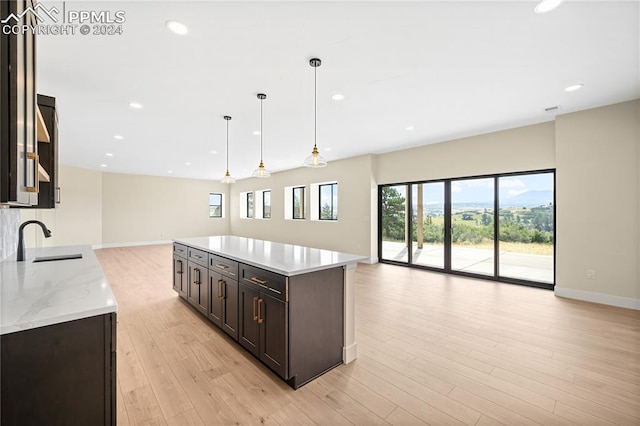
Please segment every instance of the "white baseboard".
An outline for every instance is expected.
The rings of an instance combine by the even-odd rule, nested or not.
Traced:
[[[106,244],[100,244],[92,245],[93,250],[94,249],[111,248],[126,247],[139,246],[154,245],[169,244],[173,242],[173,240],[159,240],[155,241],[135,242],[110,243]]]
[[[363,262],[363,263],[370,264],[375,264],[379,262],[379,258],[377,257],[370,257],[368,260]]]
[[[347,347],[343,347],[343,364],[347,364],[353,361],[357,358],[357,343],[353,343]]]
[[[602,304],[625,308],[629,309],[640,310],[640,299],[629,298],[593,292],[563,288],[560,288],[556,286],[554,292],[556,296]]]

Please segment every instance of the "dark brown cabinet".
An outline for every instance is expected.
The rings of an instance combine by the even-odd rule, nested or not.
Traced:
[[[187,301],[202,314],[208,316],[208,290],[209,284],[207,264],[208,262],[208,253],[190,247],[186,247],[187,253],[188,278],[187,289]]]
[[[344,269],[339,267],[291,276],[282,275],[186,245],[174,242],[174,290],[180,294],[177,278],[183,265],[175,260],[185,254],[188,266],[188,302],[215,324],[235,339],[295,389],[341,363],[343,354]]]
[[[23,21],[18,34],[3,34],[0,38],[0,202],[18,206],[32,206],[38,203],[38,150],[36,131],[37,122],[36,87],[36,42],[34,33],[24,27],[37,25],[35,14],[25,12],[28,7],[33,7],[35,2],[31,0],[20,0],[16,1],[0,1],[0,17],[21,16]]]
[[[116,425],[116,313],[110,313],[3,335],[0,338],[1,371],[0,412],[0,425]]]
[[[48,142],[43,141],[38,138],[38,154],[40,171],[39,174],[39,183],[38,202],[35,208],[44,208],[48,209],[55,208],[56,204],[60,203],[60,187],[58,181],[58,118],[56,108],[56,98],[39,94],[37,96],[38,106],[43,122],[46,127],[48,134]]]
[[[283,378],[287,378],[287,323],[288,307],[286,301],[286,277],[246,265],[240,264],[240,295],[239,314],[241,321],[240,327],[239,342]]]
[[[173,249],[173,288],[183,299],[187,300],[188,290],[188,280],[187,251],[187,247],[179,244],[174,244]]]

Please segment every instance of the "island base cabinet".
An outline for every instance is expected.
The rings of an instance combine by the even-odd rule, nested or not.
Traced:
[[[260,359],[268,366],[283,378],[286,378],[286,368],[287,364],[286,347],[287,311],[287,304],[266,294],[261,293],[258,303],[258,323],[260,327]]]
[[[112,313],[6,334],[0,337],[1,362],[0,425],[116,425],[116,314]]]
[[[208,270],[201,265],[188,262],[189,279],[188,286],[188,302],[202,314],[206,316],[208,315]]]
[[[209,272],[209,307],[208,316],[210,320],[237,341],[238,339],[238,281],[210,271]]]
[[[174,255],[174,269],[173,267],[174,275],[173,288],[183,299],[187,300],[188,284],[188,278],[187,263],[186,259],[182,258],[178,256]]]
[[[260,326],[257,321],[257,303],[260,296],[260,292],[253,288],[243,284],[239,284],[239,335],[238,342],[258,358],[260,355],[259,349],[260,347]]]

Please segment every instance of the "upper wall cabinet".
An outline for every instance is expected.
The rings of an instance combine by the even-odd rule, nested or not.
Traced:
[[[36,19],[33,13],[24,13],[25,9],[34,6],[33,0],[20,0],[18,1],[0,1],[0,18],[8,17],[12,14],[21,20],[20,26],[25,31],[18,34],[2,35],[0,39],[0,203],[22,206],[32,206],[38,204],[39,181],[38,176],[37,112],[36,89],[36,49],[35,36],[28,28],[37,25]]]
[[[60,188],[58,185],[58,118],[56,110],[56,98],[39,94],[37,95],[38,109],[38,115],[37,136],[38,144],[39,162],[38,166],[39,170],[39,188],[38,201],[37,208],[55,208],[56,204],[60,202]]]

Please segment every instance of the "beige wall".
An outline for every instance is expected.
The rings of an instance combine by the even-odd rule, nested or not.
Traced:
[[[231,233],[235,235],[308,246],[352,253],[370,257],[375,255],[372,251],[372,238],[378,238],[371,232],[372,210],[372,156],[362,156],[344,160],[331,162],[326,168],[317,169],[300,168],[273,174],[269,179],[252,178],[239,181],[230,187],[230,201]],[[339,198],[338,221],[284,220],[284,187],[297,185],[306,186],[308,196],[311,183],[337,181]],[[271,189],[272,219],[243,219],[239,217],[240,211],[239,193],[244,192]],[[309,218],[309,203],[307,203],[306,217]]]
[[[379,155],[377,167],[377,180],[379,184],[407,182],[422,180],[472,176],[479,175],[555,168],[554,122],[547,122],[534,125],[486,134]]]
[[[565,289],[602,294],[640,300],[640,277],[638,267],[640,263],[639,233],[640,205],[640,177],[638,171],[640,167],[640,100],[559,116],[556,122],[557,204],[557,293]],[[590,280],[586,278],[586,269],[596,270],[596,280]]]
[[[31,225],[25,229],[25,240],[27,247],[60,246],[71,245],[98,244],[102,243],[102,172],[62,165],[59,169],[59,184],[61,188],[61,203],[54,209],[20,209],[20,218],[21,222],[32,219],[43,221],[52,232],[52,238],[44,239],[41,229],[37,226]]]
[[[103,173],[102,188],[102,244],[113,244],[167,240],[175,238],[229,233],[228,210],[223,218],[209,218],[208,193],[213,192],[226,193],[226,185],[214,181],[111,173]]]

